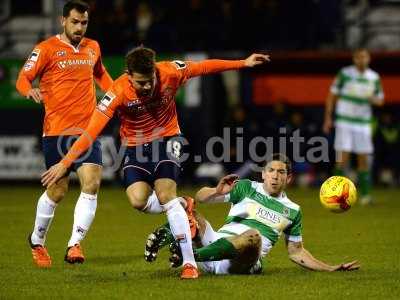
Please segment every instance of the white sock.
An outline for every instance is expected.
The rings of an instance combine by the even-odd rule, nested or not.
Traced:
[[[156,195],[155,191],[153,191],[151,195],[148,198],[146,206],[141,210],[145,213],[152,214],[158,214],[162,213],[164,209],[163,208],[160,203]]]
[[[58,204],[50,199],[45,191],[38,200],[36,214],[34,229],[31,236],[31,240],[32,244],[37,245],[35,244],[44,245],[47,233],[54,215],[54,212],[57,205]]]
[[[166,212],[168,221],[170,225],[171,231],[175,238],[179,243],[182,252],[183,264],[189,263],[193,265],[193,266],[197,266],[194,259],[192,244],[190,228],[187,216],[179,200],[179,198],[175,198],[163,206]]]
[[[215,231],[214,230],[209,222],[205,220],[205,224],[206,226],[205,230],[203,234],[200,238],[201,238],[201,242],[203,246],[207,246],[212,243],[216,241],[218,238]]]
[[[68,243],[68,247],[74,246],[76,244],[81,242],[84,238],[86,234],[89,229],[94,218],[97,206],[97,195],[93,195],[81,192],[75,207],[74,216],[74,221],[72,233],[71,237]]]
[[[178,197],[179,201],[184,209],[186,209],[187,203],[187,201],[182,197]]]

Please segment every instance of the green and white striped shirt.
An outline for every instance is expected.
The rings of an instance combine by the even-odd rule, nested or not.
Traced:
[[[372,111],[371,104],[369,100],[370,96],[375,96],[380,99],[384,99],[384,96],[379,75],[374,71],[368,68],[361,74],[355,66],[349,66],[340,70],[331,87],[331,92],[339,97],[336,106],[336,124],[343,124],[361,126],[370,126],[372,117]]]
[[[295,242],[301,241],[302,216],[301,211],[299,206],[288,199],[284,192],[278,197],[272,197],[263,189],[263,183],[246,180],[240,180],[229,194],[225,196],[225,201],[232,203],[232,205],[224,225],[218,232],[230,234],[239,234],[251,228],[258,230],[263,238],[263,254],[265,255],[278,240],[282,232],[286,235],[288,240]]]

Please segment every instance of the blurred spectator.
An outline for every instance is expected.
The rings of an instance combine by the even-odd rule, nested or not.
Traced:
[[[43,5],[42,6],[42,1],[32,1],[18,0],[14,0],[12,1],[11,2],[11,13],[14,15],[28,15],[41,14]]]
[[[126,50],[142,43],[160,52],[216,51],[227,50],[241,50],[248,51],[285,48],[290,49],[314,49],[334,42],[341,20],[339,12],[341,1],[329,0],[322,1],[314,0],[301,0],[297,1],[283,0],[255,0],[243,1],[231,0],[211,1],[203,0],[139,1],[119,0],[115,1],[97,0],[88,0],[92,8],[91,17],[91,23],[88,35],[99,40],[102,44],[104,54],[118,55],[125,54]]]
[[[387,111],[382,114],[377,126],[375,138],[376,151],[375,166],[377,178],[384,184],[389,185],[394,185],[399,183],[398,181],[400,166],[398,155],[398,151],[400,144],[400,129],[398,124],[391,112]]]
[[[136,10],[136,30],[135,32],[138,40],[140,44],[141,43],[147,39],[148,32],[150,28],[152,25],[154,18],[153,13],[149,5],[145,2],[140,2]]]

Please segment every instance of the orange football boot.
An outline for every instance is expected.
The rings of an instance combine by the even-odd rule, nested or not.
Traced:
[[[195,279],[199,277],[199,273],[198,268],[189,263],[186,263],[183,267],[181,275],[181,279]]]
[[[33,261],[38,267],[43,268],[50,268],[52,263],[51,258],[48,253],[47,248],[39,244],[32,244],[31,237],[31,235],[28,236],[28,241],[30,245],[33,259]]]
[[[79,263],[83,263],[85,259],[80,244],[75,244],[75,245],[68,248],[67,247],[67,251],[64,260],[65,261],[71,264]]]

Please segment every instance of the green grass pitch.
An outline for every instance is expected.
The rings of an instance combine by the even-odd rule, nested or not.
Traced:
[[[0,188],[0,299],[157,299],[293,299],[297,297],[303,299],[400,299],[400,236],[399,232],[400,190],[384,189],[374,191],[375,205],[368,207],[356,206],[344,214],[334,214],[324,210],[318,202],[318,190],[289,189],[288,196],[302,206],[304,218],[303,238],[306,248],[318,258],[329,263],[339,263],[358,259],[362,265],[360,271],[327,273],[306,271],[288,260],[284,244],[281,240],[266,259],[264,273],[258,276],[215,276],[203,274],[197,281],[183,281],[179,279],[179,271],[170,269],[167,260],[167,250],[163,251],[156,262],[150,264],[143,260],[144,243],[148,233],[165,220],[164,215],[146,215],[136,212],[129,204],[122,188],[102,187],[100,194],[96,218],[83,245],[86,261],[83,265],[67,265],[63,261],[66,245],[71,232],[74,204],[79,192],[77,188],[71,189],[66,199],[58,206],[47,240],[47,246],[54,262],[50,270],[40,270],[33,265],[26,237],[32,228],[36,202],[42,191],[39,187],[4,187]],[[222,224],[228,208],[226,204],[200,205],[197,209],[202,212],[216,228]],[[193,189],[185,189],[185,193],[193,194]]]

